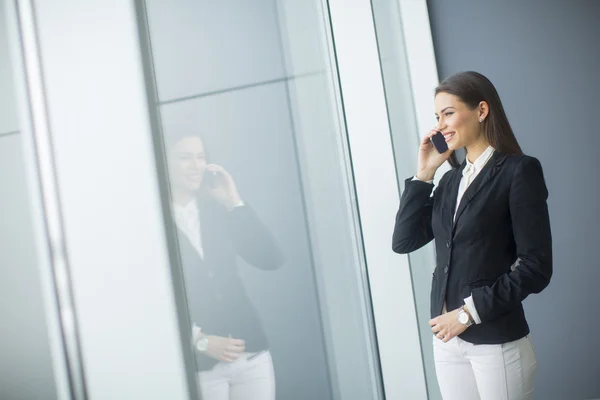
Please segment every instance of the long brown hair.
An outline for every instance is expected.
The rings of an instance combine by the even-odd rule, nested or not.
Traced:
[[[442,93],[447,93],[456,96],[470,108],[475,109],[481,101],[487,102],[489,109],[489,113],[484,122],[484,134],[489,144],[499,152],[507,155],[523,153],[509,122],[498,94],[494,86],[490,80],[482,74],[472,71],[467,71],[455,74],[442,81],[435,90],[435,95]],[[460,164],[454,152],[450,157],[449,162],[454,168],[458,167]]]

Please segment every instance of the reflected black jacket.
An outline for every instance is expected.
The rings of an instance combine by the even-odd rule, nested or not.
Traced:
[[[548,193],[539,160],[523,155],[503,155],[496,152],[465,191],[454,220],[459,185],[465,164],[446,173],[442,178],[432,197],[433,184],[407,179],[393,234],[393,250],[398,253],[408,253],[418,249],[435,238],[436,266],[432,279],[431,300],[431,318],[440,316],[445,300],[449,311],[464,305],[464,299],[471,295],[482,323],[468,328],[459,338],[475,344],[499,344],[519,339],[530,333],[521,302],[531,293],[538,293],[548,285],[552,274],[552,244],[547,202]],[[518,260],[518,265],[513,271],[510,266]]]
[[[204,260],[200,256],[183,231],[178,230],[179,245],[184,274],[186,293],[191,320],[207,334],[246,340],[246,352],[255,352],[268,349],[269,345],[258,314],[247,293],[238,272],[237,258],[238,256],[251,265],[264,270],[273,270],[283,265],[283,257],[274,238],[249,205],[237,207],[230,212],[210,198],[201,198],[198,204]],[[212,368],[218,361],[197,352],[197,363],[199,371]]]

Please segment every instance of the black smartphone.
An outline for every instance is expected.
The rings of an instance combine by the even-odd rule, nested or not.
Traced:
[[[448,146],[442,133],[443,132],[437,131],[435,135],[433,135],[430,139],[432,143],[438,152],[438,153],[442,154],[448,151]]]

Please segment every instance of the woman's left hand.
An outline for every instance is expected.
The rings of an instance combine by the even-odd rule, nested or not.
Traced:
[[[444,342],[447,342],[453,338],[463,333],[468,327],[464,325],[458,321],[458,317],[459,309],[455,310],[439,316],[429,321],[429,325],[432,326],[432,331],[436,337]]]

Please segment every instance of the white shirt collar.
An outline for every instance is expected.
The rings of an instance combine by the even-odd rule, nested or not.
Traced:
[[[186,215],[192,215],[197,214],[198,210],[197,205],[195,199],[191,199],[185,206],[183,206],[175,202],[173,202],[175,212],[180,213]]]
[[[466,157],[466,165],[463,171],[463,176],[467,173],[474,172],[480,172],[483,167],[484,167],[491,157],[495,150],[492,146],[488,146],[486,150],[472,163]]]

